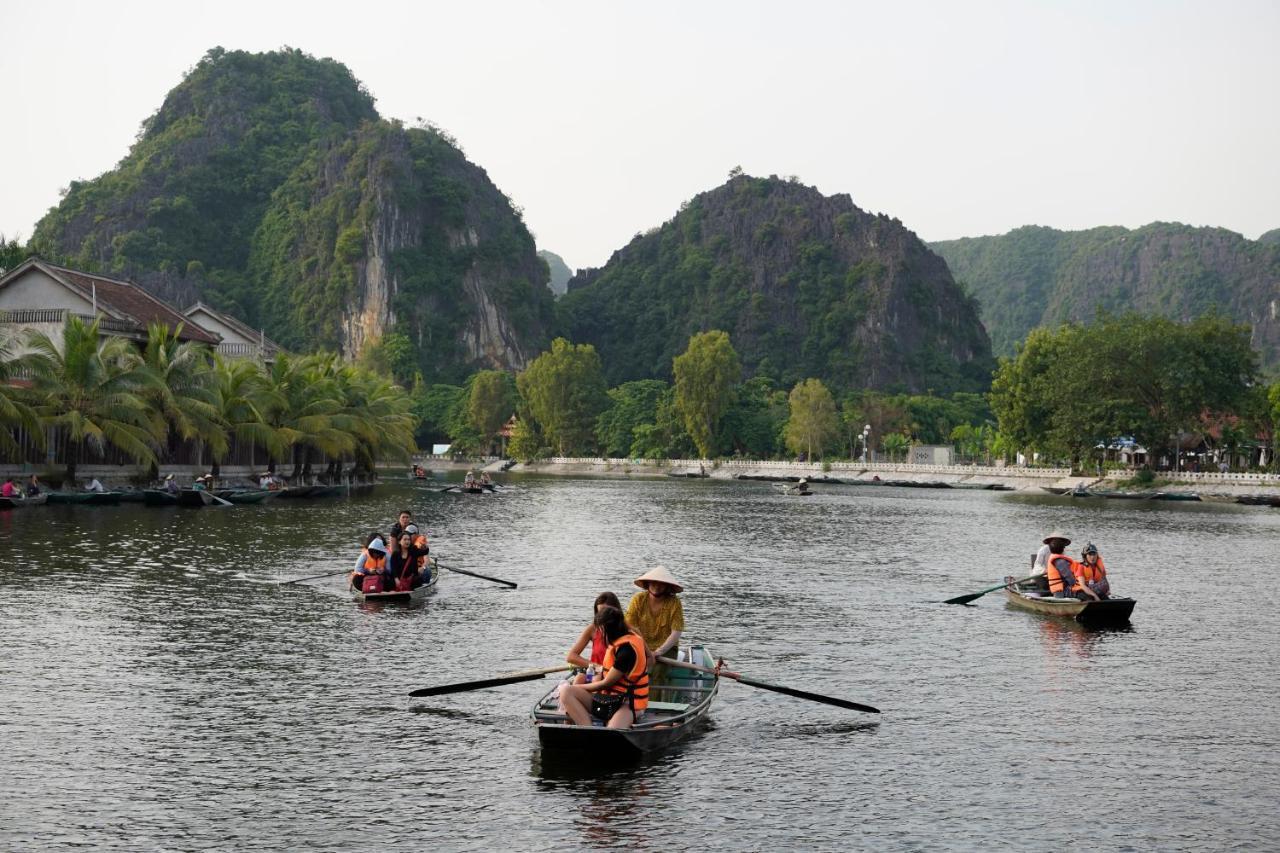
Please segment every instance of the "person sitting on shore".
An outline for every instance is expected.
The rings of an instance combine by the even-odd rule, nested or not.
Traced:
[[[566,654],[566,662],[585,671],[574,680],[574,684],[584,684],[590,682],[594,676],[600,675],[608,645],[601,629],[595,622],[595,618],[604,607],[612,607],[621,611],[622,607],[618,598],[612,591],[605,591],[597,596],[593,605],[593,618],[591,623],[583,629],[578,639]],[[591,655],[589,659],[582,656],[589,642],[591,646]]]
[[[1107,578],[1105,566],[1099,554],[1097,547],[1092,543],[1087,543],[1082,553],[1082,560],[1080,566],[1083,584],[1095,594],[1097,598],[1105,600],[1109,598],[1110,586]],[[1083,594],[1077,594],[1076,598],[1081,598]]]
[[[565,711],[575,725],[586,726],[591,724],[592,718],[603,721],[610,730],[630,728],[647,707],[650,679],[646,669],[645,641],[630,628],[621,610],[605,605],[595,617],[595,625],[600,628],[604,639],[608,644],[603,662],[604,677],[582,684],[572,684],[564,688],[561,695]]]
[[[387,591],[392,585],[392,578],[387,562],[387,550],[380,535],[374,534],[357,559],[350,580],[351,587],[359,592],[372,593]]]

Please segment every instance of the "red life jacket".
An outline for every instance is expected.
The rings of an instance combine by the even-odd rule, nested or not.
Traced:
[[[635,652],[635,663],[631,670],[624,674],[622,678],[602,691],[607,693],[624,695],[630,699],[633,711],[636,716],[647,707],[649,691],[649,676],[646,670],[646,648],[643,640],[638,634],[628,633],[609,645],[603,663],[606,674],[614,667],[616,649],[629,644]]]

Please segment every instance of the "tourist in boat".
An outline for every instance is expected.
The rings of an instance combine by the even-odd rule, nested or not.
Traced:
[[[626,620],[643,638],[647,647],[655,657],[667,654],[677,647],[684,628],[684,618],[681,600],[677,596],[684,589],[664,566],[657,566],[635,580],[634,584],[641,589],[629,602],[626,612]]]
[[[483,486],[489,487],[493,485],[493,482],[490,473],[486,471],[481,473],[479,483]]]
[[[407,509],[402,509],[398,514],[397,521],[391,526],[388,539],[392,543],[396,542],[404,531],[412,522],[412,513]]]
[[[92,477],[90,482],[86,487],[86,491],[98,493],[104,493],[106,489],[98,478]]]
[[[273,488],[273,484],[270,473],[268,472],[262,474],[259,478],[258,485],[261,490],[270,490]]]
[[[29,479],[26,489],[26,495],[29,497],[37,497],[41,492],[37,474],[32,474]]]
[[[390,563],[389,568],[396,591],[410,591],[424,584],[427,579],[422,575],[427,554],[415,545],[415,535],[418,529],[410,523],[395,542],[395,547],[389,559]]]
[[[1081,582],[1082,573],[1081,564],[1064,553],[1071,540],[1063,534],[1055,531],[1044,541],[1049,545],[1050,551],[1046,564],[1046,577],[1051,595],[1057,598],[1067,598],[1076,597],[1097,600],[1099,596]]]
[[[18,487],[15,485],[13,477],[8,477],[0,488],[0,497],[9,498],[16,498],[20,496]]]
[[[192,485],[192,489],[195,491],[205,491],[206,489],[205,477],[202,475],[195,478]]]
[[[622,606],[616,594],[610,591],[600,593],[596,598],[593,607],[593,620],[583,630],[578,639],[568,652],[565,659],[570,664],[585,670],[575,678],[574,684],[588,683],[595,675],[600,674],[608,644],[605,640],[602,630],[595,622],[595,618],[601,611],[603,607],[613,607],[621,612]],[[591,655],[589,659],[582,656],[589,642],[591,646]]]
[[[1086,587],[1094,593],[1098,599],[1109,599],[1110,586],[1107,578],[1105,566],[1099,554],[1097,547],[1092,543],[1087,543],[1082,553],[1082,561],[1080,565],[1082,577],[1080,579]],[[1075,597],[1080,598],[1084,596],[1082,592]]]
[[[382,592],[390,589],[394,582],[387,563],[387,550],[380,536],[375,534],[366,545],[357,559],[350,580],[351,588],[364,592]]]
[[[165,492],[171,495],[177,495],[180,490],[175,479],[174,475],[171,473],[164,478],[163,488]]]
[[[1048,560],[1053,550],[1053,544],[1056,534],[1052,534],[1042,541],[1042,545],[1032,559],[1031,574],[1036,580],[1038,590],[1043,596],[1051,594],[1050,584],[1047,575],[1047,568]],[[1070,543],[1070,539],[1061,539],[1060,547],[1056,553],[1064,553],[1066,546]]]
[[[576,726],[590,726],[592,718],[603,721],[610,729],[629,728],[647,707],[649,690],[645,642],[628,624],[621,610],[611,606],[603,606],[594,619],[608,645],[602,663],[604,675],[587,683],[567,685],[561,694],[565,712]]]

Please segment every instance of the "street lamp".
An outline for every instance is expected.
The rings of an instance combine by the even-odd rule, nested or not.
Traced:
[[[871,430],[871,424],[866,424],[861,434],[862,446],[862,455],[861,460],[864,465],[867,460],[867,450],[869,437]]]

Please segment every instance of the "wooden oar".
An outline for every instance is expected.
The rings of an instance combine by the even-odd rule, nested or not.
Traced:
[[[1018,584],[1035,579],[1038,575],[1035,575],[1012,581],[977,592],[960,596],[946,600],[942,603],[955,604],[966,604],[989,593],[1005,588],[1012,585]]]
[[[783,686],[770,684],[747,678],[738,673],[723,669],[717,670],[713,668],[678,661],[664,657],[658,657],[659,661],[671,666],[699,671],[727,677],[746,685],[808,700],[869,713],[881,713],[878,709],[871,706],[837,698],[809,692]]]
[[[439,567],[453,572],[463,574],[497,583],[505,585],[513,589],[519,588],[517,583],[504,580],[457,568],[445,565],[436,561],[435,564]]]
[[[537,679],[541,678],[548,674],[570,670],[574,668],[571,664],[564,664],[560,666],[524,671],[482,680],[422,688],[411,691],[408,695],[414,697],[442,695],[488,688]]]
[[[220,505],[227,506],[234,506],[235,504],[216,495],[210,494],[211,500],[217,501]]]
[[[459,487],[455,485],[451,485],[443,488],[437,489],[438,492],[446,492],[451,491]]]
[[[351,569],[345,569],[337,571],[319,575],[300,578],[282,582],[278,585],[287,585],[305,581],[330,577],[342,574],[347,574],[351,572]]]

